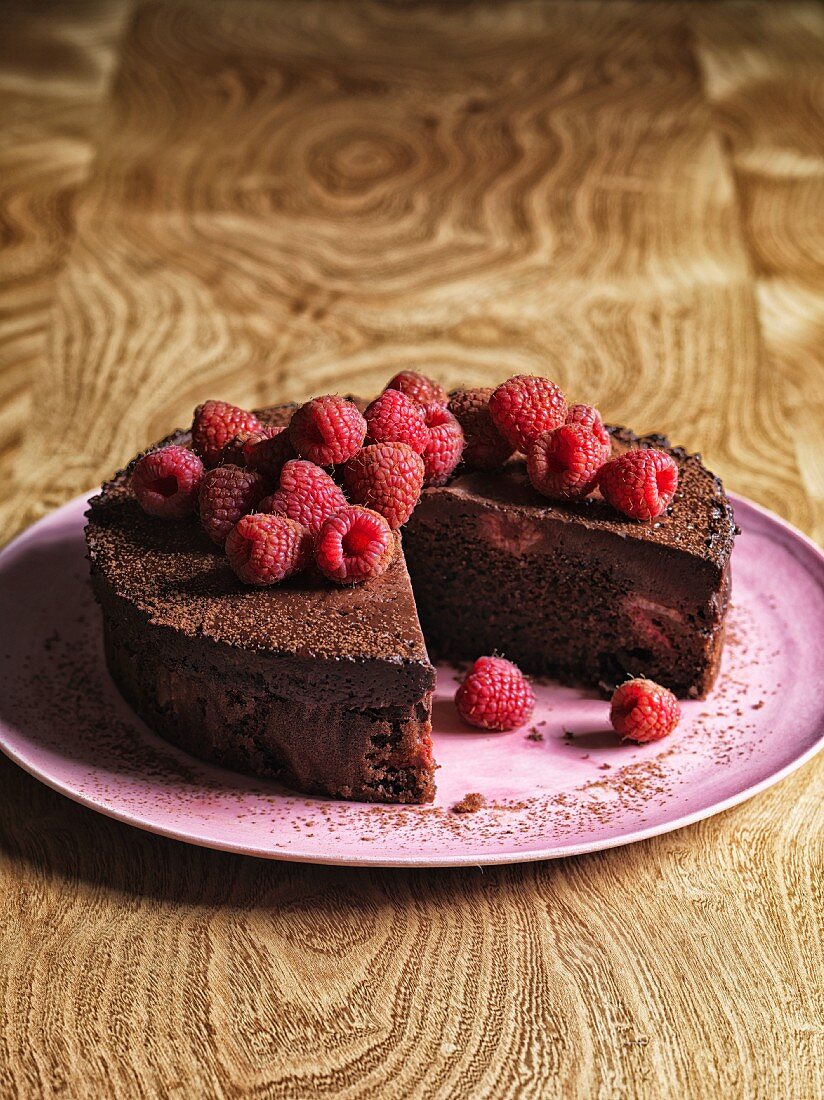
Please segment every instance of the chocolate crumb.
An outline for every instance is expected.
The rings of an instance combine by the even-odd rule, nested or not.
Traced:
[[[461,800],[452,807],[452,812],[458,814],[475,813],[487,805],[486,800],[484,796],[478,792],[469,792]]]
[[[537,742],[542,742],[544,739],[544,735],[536,727],[532,727],[527,735],[526,739],[530,741]]]
[[[607,770],[611,769],[611,765],[609,763],[605,762],[599,765],[599,770]]]

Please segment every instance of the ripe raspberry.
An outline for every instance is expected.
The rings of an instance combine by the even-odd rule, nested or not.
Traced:
[[[345,462],[362,447],[366,433],[366,421],[354,403],[336,395],[327,395],[310,400],[295,411],[289,426],[290,440],[297,453],[303,458],[322,466],[329,466]]]
[[[145,455],[137,463],[131,476],[131,486],[142,509],[150,515],[168,519],[183,519],[194,510],[198,489],[204,473],[204,467],[199,457],[190,450],[181,446],[171,445]]]
[[[364,414],[367,424],[367,436],[369,443],[397,442],[406,444],[419,454],[423,453],[428,440],[428,433],[423,406],[397,389],[388,389],[368,406]]]
[[[616,689],[611,699],[610,720],[613,727],[623,738],[642,743],[657,741],[665,737],[675,729],[680,719],[680,709],[677,699],[671,691],[648,679],[636,678],[625,682]]]
[[[379,443],[365,447],[347,463],[344,469],[344,484],[352,500],[375,510],[385,517],[394,530],[405,524],[417,504],[424,481],[424,461],[411,447],[401,443]]]
[[[542,432],[551,430],[563,424],[567,413],[567,405],[563,393],[555,383],[545,378],[526,375],[520,375],[509,379],[496,389],[489,400],[490,413],[497,428],[516,449],[526,451],[528,444],[537,438]]]
[[[313,535],[319,531],[325,520],[346,506],[348,502],[341,489],[328,473],[313,463],[303,460],[290,460],[283,466],[278,490],[261,503],[259,510],[287,516],[308,528]]]
[[[516,665],[499,657],[481,657],[476,661],[456,692],[455,702],[460,715],[467,723],[482,728],[496,730],[511,730],[523,725],[528,721],[534,709],[535,699],[531,686]]]
[[[243,458],[246,466],[260,473],[271,482],[277,482],[285,463],[296,456],[292,446],[287,428],[283,427],[266,426],[259,431],[248,435],[243,448]]]
[[[443,386],[439,383],[418,372],[411,370],[404,370],[395,375],[386,386],[385,390],[397,390],[423,405],[427,405],[433,403],[446,404],[447,396]]]
[[[603,423],[600,413],[594,407],[582,404],[569,406],[565,423],[570,424],[577,423],[589,428],[596,435],[603,445],[605,453],[604,462],[608,459],[611,453],[611,438]]]
[[[341,584],[356,584],[381,575],[389,567],[395,552],[395,537],[386,519],[371,509],[356,505],[347,507],[325,521],[315,541],[315,561],[322,573],[331,580]]]
[[[192,447],[200,455],[207,466],[214,466],[220,460],[222,450],[228,441],[242,432],[259,430],[261,424],[257,417],[252,413],[222,401],[209,400],[195,408],[192,429]]]
[[[489,410],[489,400],[493,392],[493,388],[478,388],[458,391],[451,396],[448,407],[461,425],[465,440],[463,463],[468,468],[486,470],[499,468],[509,459],[514,449],[496,428]]]
[[[307,567],[311,560],[313,539],[309,531],[299,523],[286,517],[266,514],[244,515],[230,531],[226,540],[226,553],[231,567],[240,580],[247,584],[262,586],[276,584]]]
[[[254,433],[247,431],[242,431],[228,440],[222,449],[219,461],[220,465],[235,465],[242,466],[246,465],[244,453],[244,448],[247,441],[251,438]]]
[[[260,474],[234,465],[225,465],[208,471],[203,478],[199,493],[199,507],[201,524],[208,535],[216,544],[223,546],[229,532],[241,517],[253,511],[266,493],[266,483]]]
[[[678,485],[678,466],[666,452],[654,449],[633,449],[607,462],[601,469],[599,477],[599,487],[606,500],[615,508],[626,515],[639,520],[649,520],[663,513],[671,502]]]
[[[582,499],[594,489],[598,479],[598,472],[604,464],[604,452],[603,443],[593,431],[581,424],[565,424],[549,432],[545,432],[529,445],[527,453],[527,470],[530,482],[537,491],[548,498],[558,500],[571,500]]]
[[[424,486],[441,486],[446,484],[460,461],[464,445],[463,430],[455,417],[443,404],[431,403],[424,407],[426,423],[429,430],[429,438],[423,453],[425,472]]]

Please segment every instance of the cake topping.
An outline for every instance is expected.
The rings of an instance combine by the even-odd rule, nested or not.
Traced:
[[[425,419],[429,436],[423,455],[425,471],[425,486],[441,486],[445,485],[460,462],[464,446],[464,436],[461,426],[455,417],[444,405],[434,402],[424,406]]]
[[[209,471],[204,475],[200,488],[198,501],[201,524],[208,535],[218,545],[223,546],[229,532],[241,517],[252,511],[259,503],[267,491],[266,483],[260,474],[235,465],[225,465]]]
[[[577,404],[569,407],[566,418],[566,424],[580,424],[591,429],[603,445],[604,449],[604,462],[611,456],[611,443],[610,436],[597,409],[592,406],[581,404]]]
[[[309,461],[293,459],[285,463],[281,473],[279,486],[275,493],[261,502],[260,510],[271,513],[285,515],[307,527],[313,535],[319,531],[325,520],[347,505],[347,500],[339,486],[326,471]]]
[[[340,584],[356,584],[381,575],[389,567],[395,552],[395,537],[386,519],[378,513],[368,508],[355,505],[346,507],[325,521],[315,541],[315,560],[318,567],[326,577]]]
[[[494,390],[490,387],[458,390],[451,396],[448,407],[461,426],[465,441],[463,456],[463,464],[470,469],[491,470],[499,468],[510,458],[514,449],[495,427],[489,408],[489,400]]]
[[[437,382],[420,373],[413,370],[404,370],[395,375],[386,386],[386,390],[398,390],[414,400],[424,405],[432,403],[446,404],[447,396],[443,387]]]
[[[345,465],[344,472],[344,485],[352,500],[375,510],[385,517],[393,529],[397,529],[407,521],[418,501],[424,482],[424,461],[412,448],[402,443],[380,443],[366,446]]]
[[[183,519],[194,510],[198,489],[204,473],[204,468],[200,458],[191,451],[181,446],[168,446],[143,456],[136,465],[131,478],[131,484],[140,505],[146,513],[166,519]]]
[[[417,401],[396,389],[388,389],[367,407],[364,415],[367,423],[367,438],[369,443],[394,442],[405,443],[417,453],[422,454],[427,444],[429,436],[423,406]]]
[[[662,514],[671,502],[678,484],[678,468],[672,457],[663,451],[651,448],[630,450],[606,463],[601,469],[599,476],[599,487],[604,497],[614,508],[632,518],[645,521]]]
[[[636,678],[623,683],[614,692],[611,700],[610,719],[612,725],[622,738],[641,743],[657,741],[671,733],[677,725],[680,718],[680,709],[677,699],[671,691],[648,679]]]
[[[267,426],[248,436],[243,447],[243,461],[248,468],[259,472],[268,480],[273,483],[277,481],[286,462],[296,456],[286,427]]]
[[[530,482],[537,491],[548,498],[558,500],[576,500],[587,496],[596,486],[599,472],[604,462],[605,453],[603,443],[592,429],[581,423],[571,423],[543,433],[529,445],[527,453],[527,469]]]
[[[234,437],[244,432],[257,431],[262,425],[255,415],[234,405],[222,401],[210,400],[198,406],[195,410],[192,427],[192,446],[195,452],[200,455],[207,466],[214,466],[220,461],[223,448]]]
[[[249,585],[263,586],[276,584],[308,567],[312,556],[312,537],[307,528],[285,516],[258,514],[243,516],[231,530],[226,540],[226,553],[231,567],[241,581]]]
[[[296,410],[292,417],[289,427],[291,443],[301,457],[322,466],[328,466],[344,463],[362,447],[366,433],[366,421],[354,403],[336,395],[327,395],[312,399]]]
[[[540,376],[519,375],[509,379],[495,390],[489,400],[490,413],[497,428],[515,449],[526,451],[528,444],[537,438],[542,432],[551,430],[563,424],[567,413],[567,403],[561,390],[554,382]]]
[[[465,722],[477,727],[500,731],[515,729],[525,724],[531,716],[535,706],[535,698],[530,684],[516,665],[500,657],[479,657],[456,691],[455,700],[458,711]]]

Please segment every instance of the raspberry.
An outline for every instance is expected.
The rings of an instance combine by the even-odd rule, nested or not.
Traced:
[[[289,460],[295,458],[295,453],[286,427],[267,426],[247,437],[243,447],[243,458],[246,466],[260,473],[271,482],[277,482],[285,463]]]
[[[443,404],[431,403],[424,407],[426,424],[429,430],[429,438],[423,453],[425,472],[424,486],[441,486],[446,484],[460,461],[464,445],[463,430],[455,417]]]
[[[216,544],[223,546],[229,532],[241,517],[253,511],[266,493],[266,483],[260,474],[234,465],[225,465],[206,472],[202,481],[199,493],[199,507],[201,524],[208,535]]]
[[[303,460],[290,460],[283,466],[278,490],[261,503],[260,510],[287,516],[308,528],[313,535],[319,531],[325,520],[346,506],[348,502],[341,489],[328,473],[313,463]]]
[[[563,500],[582,499],[594,489],[598,479],[598,473],[604,462],[604,452],[603,443],[591,429],[581,424],[563,424],[552,431],[543,433],[529,445],[527,453],[527,470],[530,482],[537,491],[550,499]]]
[[[198,489],[204,473],[204,467],[199,457],[190,450],[181,446],[171,445],[145,455],[137,463],[131,476],[131,486],[142,509],[150,515],[168,519],[183,519],[194,510]]]
[[[598,438],[604,447],[605,461],[609,458],[611,451],[611,438],[603,423],[600,413],[594,407],[582,404],[569,406],[565,423],[570,424],[577,423],[589,428]]]
[[[251,438],[254,433],[247,431],[242,431],[228,440],[222,449],[219,461],[220,465],[235,465],[242,466],[246,465],[244,453],[244,448],[247,441]]]
[[[321,572],[330,579],[341,584],[356,584],[380,575],[389,567],[395,552],[395,537],[386,519],[371,509],[356,505],[347,507],[325,521],[315,541],[315,561]]]
[[[464,465],[469,468],[487,470],[499,468],[509,459],[514,449],[496,428],[489,410],[489,399],[494,391],[490,388],[477,388],[457,391],[451,398],[448,407],[461,425],[465,440],[463,455]]]
[[[469,724],[482,728],[502,731],[514,729],[525,724],[532,714],[535,702],[534,694],[530,685],[516,665],[500,657],[481,657],[476,661],[456,692],[455,702],[460,715]]]
[[[657,741],[665,737],[675,729],[680,719],[680,708],[674,693],[648,679],[636,678],[623,683],[613,693],[610,709],[610,722],[623,739],[628,739],[641,743]]]
[[[397,529],[406,522],[418,501],[424,480],[424,461],[411,447],[401,443],[379,443],[365,447],[344,466],[344,484],[354,502],[364,504],[378,512],[386,518],[392,528]]]
[[[289,428],[290,440],[299,456],[321,466],[329,466],[345,462],[362,447],[366,433],[366,421],[354,403],[336,395],[327,395],[310,400],[294,412]]]
[[[307,567],[312,557],[312,536],[306,528],[288,517],[264,514],[244,515],[230,531],[226,540],[226,553],[231,567],[240,580],[247,584],[262,586],[276,584]]]
[[[411,370],[404,370],[395,375],[386,386],[385,390],[397,390],[423,405],[427,405],[433,403],[446,404],[447,396],[443,387],[437,382],[418,372]]]
[[[367,436],[369,443],[397,442],[406,444],[419,454],[423,453],[428,440],[428,433],[423,406],[397,389],[388,389],[369,405],[364,413],[367,424]]]
[[[563,393],[555,383],[545,378],[526,375],[520,375],[509,379],[495,390],[489,400],[490,413],[497,428],[514,448],[522,451],[544,431],[549,431],[563,424],[567,413],[567,405]]]
[[[214,466],[220,460],[222,450],[228,441],[242,432],[258,430],[261,426],[260,422],[254,414],[222,401],[209,400],[198,406],[195,410],[191,432],[193,449],[200,455],[207,466]]]
[[[678,466],[666,452],[654,449],[632,449],[608,462],[600,470],[599,487],[606,500],[615,508],[626,515],[639,520],[649,520],[663,513],[671,502],[678,484]]]

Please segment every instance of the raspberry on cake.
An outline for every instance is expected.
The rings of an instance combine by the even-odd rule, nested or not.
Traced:
[[[423,407],[429,436],[423,454],[425,473],[424,486],[432,487],[445,485],[460,462],[464,446],[464,437],[462,429],[454,415],[443,404],[431,403]]]
[[[447,400],[447,396],[443,387],[436,381],[418,372],[411,370],[404,370],[395,375],[386,386],[385,390],[397,390],[423,405],[434,403],[445,404]]]
[[[583,404],[577,404],[569,407],[565,423],[570,424],[580,424],[592,430],[604,447],[604,462],[608,459],[611,453],[611,441],[600,414],[595,407]]]
[[[281,472],[279,487],[273,494],[261,502],[260,511],[285,515],[305,526],[314,534],[319,530],[326,519],[347,505],[347,501],[341,489],[328,473],[313,463],[303,460],[294,459],[286,462]]]
[[[204,475],[200,488],[198,502],[201,526],[217,545],[223,546],[229,532],[241,517],[253,511],[263,498],[267,490],[266,482],[258,473],[233,465],[224,465],[209,471]]]
[[[260,430],[249,434],[244,443],[242,451],[243,462],[247,467],[260,473],[269,481],[273,483],[277,481],[286,462],[296,457],[287,428],[278,426],[266,426]]]
[[[199,487],[204,474],[203,464],[199,457],[185,447],[171,445],[145,455],[137,462],[131,478],[131,486],[142,509],[149,514],[166,519],[182,519],[192,513],[196,504]]]
[[[680,709],[677,699],[671,691],[648,679],[636,678],[621,684],[612,695],[610,711],[610,721],[617,733],[624,739],[632,740],[638,743],[646,743],[661,740],[674,730],[680,719]]]
[[[344,486],[354,502],[363,504],[385,516],[393,530],[401,527],[410,517],[419,499],[424,481],[424,461],[412,448],[402,443],[380,443],[366,446],[345,465],[343,473]]]
[[[634,519],[648,521],[665,512],[672,500],[678,485],[678,468],[671,456],[660,450],[651,448],[629,450],[606,463],[601,469],[599,476],[599,487],[604,498],[617,510]]]
[[[258,586],[274,585],[305,569],[312,559],[312,537],[307,528],[285,516],[256,514],[243,516],[231,530],[226,539],[226,554],[233,571],[243,583]]]
[[[530,442],[534,441],[542,432],[551,430],[563,424],[567,413],[567,404],[561,389],[551,380],[539,376],[520,375],[511,378],[495,389],[489,400],[490,413],[497,428],[514,448],[525,452]]]
[[[455,696],[456,707],[464,721],[476,727],[499,731],[511,730],[526,724],[534,711],[535,699],[531,686],[516,665],[502,657],[479,657],[460,685]]]
[[[395,537],[386,519],[377,512],[359,505],[347,506],[325,521],[318,534],[315,543],[315,562],[323,575],[339,584],[356,584],[380,576],[389,567],[395,552]]]
[[[599,472],[604,462],[604,445],[591,429],[579,423],[563,424],[552,431],[543,433],[529,445],[527,452],[527,470],[530,482],[537,491],[548,498],[558,500],[577,500],[587,496],[596,486]]]
[[[256,415],[226,402],[214,400],[208,400],[195,409],[191,432],[192,446],[195,452],[200,455],[207,466],[214,466],[220,461],[223,449],[230,440],[241,433],[256,431],[262,426]]]
[[[465,440],[462,458],[464,464],[468,469],[493,470],[503,466],[512,455],[515,449],[496,428],[489,409],[489,400],[495,390],[491,387],[459,390],[451,395],[447,408],[456,418],[461,426]]]
[[[366,435],[366,421],[354,403],[336,395],[327,395],[310,400],[295,411],[289,425],[290,441],[300,457],[322,466],[342,464],[354,455],[362,446]]]
[[[422,454],[427,444],[429,436],[423,406],[417,401],[396,389],[388,389],[367,407],[364,414],[367,424],[367,441],[371,444],[375,443],[394,442],[406,444],[418,454]]]

